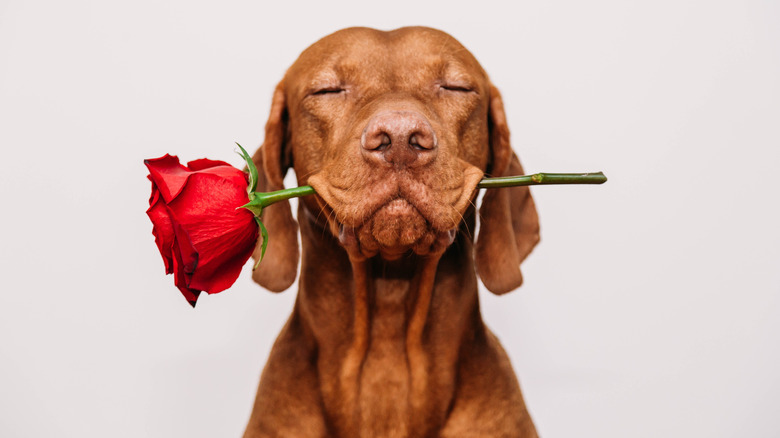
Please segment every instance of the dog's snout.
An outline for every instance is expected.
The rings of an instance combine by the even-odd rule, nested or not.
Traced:
[[[411,111],[385,111],[374,116],[368,123],[361,137],[362,153],[367,160],[378,163],[383,163],[400,166],[418,166],[426,164],[434,158],[437,148],[437,138],[431,125],[422,114]]]

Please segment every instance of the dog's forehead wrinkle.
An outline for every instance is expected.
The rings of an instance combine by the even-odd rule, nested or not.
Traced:
[[[322,87],[342,85],[342,80],[340,75],[335,68],[326,67],[317,70],[308,81],[308,85],[306,88],[313,91]]]
[[[478,78],[473,74],[468,72],[461,64],[453,62],[449,62],[443,70],[441,78],[445,85],[451,85],[469,87],[475,87],[477,82],[484,78]]]

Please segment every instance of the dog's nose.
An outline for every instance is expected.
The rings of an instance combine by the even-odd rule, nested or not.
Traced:
[[[398,166],[421,166],[431,161],[437,150],[437,138],[431,125],[422,114],[411,111],[385,111],[374,116],[368,123],[361,137],[362,153],[367,160],[381,164],[390,164]]]

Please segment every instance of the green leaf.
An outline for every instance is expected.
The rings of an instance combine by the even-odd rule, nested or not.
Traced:
[[[268,232],[266,228],[259,218],[255,216],[255,219],[260,229],[262,239],[261,248],[261,256],[254,265],[253,270],[257,269],[260,263],[263,259],[267,248],[268,242]]]
[[[245,161],[249,171],[250,175],[249,185],[247,189],[248,193],[255,192],[258,180],[258,172],[257,168],[251,158],[247,152],[240,144],[236,142],[236,144],[240,149],[241,153],[240,154]]]

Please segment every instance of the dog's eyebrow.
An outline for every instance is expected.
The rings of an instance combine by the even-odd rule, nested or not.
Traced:
[[[303,93],[309,93],[323,88],[343,86],[343,76],[337,73],[335,69],[328,68],[318,71],[306,81],[302,81],[300,89]]]
[[[364,69],[359,62],[342,59],[337,59],[318,69],[319,70],[311,76],[309,83],[340,83],[360,72]]]
[[[445,83],[450,83],[462,85],[467,85],[474,88],[479,80],[459,63],[450,61],[445,64],[441,70],[440,75],[440,80]]]

